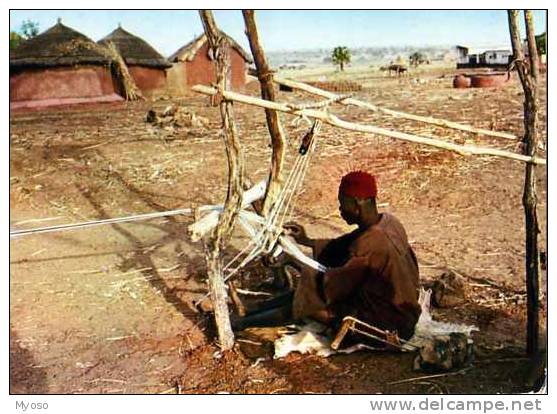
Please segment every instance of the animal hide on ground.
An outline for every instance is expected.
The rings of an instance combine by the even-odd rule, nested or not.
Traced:
[[[326,326],[315,321],[311,321],[302,326],[288,326],[298,332],[284,334],[274,342],[275,352],[274,359],[282,358],[293,352],[298,352],[302,354],[314,354],[319,356],[326,357],[338,353],[342,353],[346,354],[355,352],[361,350],[373,350],[378,349],[364,344],[357,344],[348,348],[342,349],[335,351],[330,347],[332,339],[325,334]]]
[[[292,352],[298,352],[303,354],[310,353],[320,356],[327,357],[336,353],[349,353],[364,349],[370,350],[377,350],[380,348],[374,348],[364,344],[358,344],[348,348],[335,351],[330,348],[332,339],[325,334],[326,328],[324,325],[313,321],[301,326],[297,326],[291,327],[297,331],[293,334],[289,333],[282,336],[274,342],[275,352],[274,358],[282,358]],[[436,337],[449,335],[452,333],[458,333],[463,334],[470,339],[471,332],[479,330],[476,326],[437,321],[433,320],[430,313],[431,291],[427,291],[420,289],[419,301],[422,311],[415,329],[415,335],[403,346],[403,350],[412,351],[418,348],[422,347]]]

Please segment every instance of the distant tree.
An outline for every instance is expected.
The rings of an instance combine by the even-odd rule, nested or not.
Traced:
[[[537,50],[539,55],[545,55],[546,53],[546,32],[543,32],[545,33],[535,36],[535,41]]]
[[[427,62],[427,58],[424,53],[418,52],[413,52],[409,57],[409,62],[411,66],[415,66],[416,67]]]
[[[20,35],[25,39],[29,39],[38,35],[39,31],[39,26],[38,22],[34,22],[30,20],[24,20],[20,28]]]
[[[21,42],[23,39],[21,35],[14,31],[10,31],[10,50],[12,50],[16,48]]]
[[[337,65],[339,65],[341,71],[345,70],[344,69],[344,65],[348,63],[350,63],[351,58],[351,54],[347,47],[341,46],[337,46],[339,47],[335,47],[332,53],[331,58],[333,63]]]
[[[30,20],[26,20],[22,22],[22,23],[18,32],[14,31],[10,31],[10,50],[14,49],[23,41],[34,37],[38,35],[39,31],[39,24]]]

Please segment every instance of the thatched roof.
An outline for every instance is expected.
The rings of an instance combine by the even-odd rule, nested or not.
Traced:
[[[123,58],[126,64],[131,65],[138,65],[164,68],[173,66],[150,45],[142,39],[128,32],[120,27],[119,27],[111,33],[99,41],[98,43],[105,46],[108,42],[112,42],[116,47],[118,51]]]
[[[111,59],[101,52],[98,45],[86,36],[64,25],[59,20],[58,23],[49,29],[37,36],[23,42],[16,48],[10,52],[10,67],[42,67],[65,66],[80,64],[109,64]]]
[[[172,62],[176,62],[191,61],[199,50],[205,43],[207,39],[205,34],[202,34],[184,46],[179,49],[167,59]],[[231,46],[232,47],[237,50],[239,54],[243,57],[245,61],[249,63],[253,63],[251,56],[233,39],[229,36],[222,32],[221,32],[226,38]]]

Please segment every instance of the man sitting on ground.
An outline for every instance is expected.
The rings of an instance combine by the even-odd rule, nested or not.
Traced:
[[[357,229],[336,239],[328,240],[310,239],[302,226],[295,224],[285,226],[298,243],[312,248],[315,259],[329,269],[324,273],[307,268],[303,269],[299,285],[294,294],[271,302],[264,308],[234,321],[234,329],[242,329],[249,326],[262,326],[279,325],[290,319],[299,320],[309,317],[338,330],[344,316],[351,316],[380,329],[397,333],[400,338],[409,339],[412,335],[420,314],[420,307],[418,303],[419,273],[416,257],[408,242],[406,233],[401,223],[391,214],[378,212],[376,204],[377,188],[375,177],[365,172],[357,171],[348,174],[342,178],[338,195],[341,216],[349,224],[357,224]]]

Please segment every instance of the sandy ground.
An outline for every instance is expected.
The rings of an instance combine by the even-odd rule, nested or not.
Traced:
[[[380,188],[379,200],[404,223],[418,257],[424,283],[451,267],[468,279],[468,302],[455,308],[436,311],[437,318],[476,324],[481,330],[475,335],[477,358],[471,369],[461,374],[433,380],[394,384],[398,380],[421,375],[411,370],[412,355],[368,352],[326,359],[292,354],[284,360],[272,360],[269,343],[259,337],[260,347],[240,342],[234,352],[220,356],[210,321],[196,312],[191,304],[206,292],[202,244],[190,242],[186,230],[193,217],[185,216],[18,238],[10,241],[10,389],[12,393],[213,393],[222,391],[248,393],[475,393],[516,392],[531,389],[540,367],[524,358],[525,322],[524,218],[521,203],[524,167],[520,162],[486,157],[466,157],[430,148],[324,126],[293,218],[306,225],[311,236],[328,237],[349,230],[337,213],[336,189],[341,175],[357,167],[377,174]],[[181,99],[12,113],[10,120],[10,228],[28,228],[189,207],[222,202],[225,193],[226,167],[218,110],[208,106],[206,97],[194,96]],[[405,79],[387,78],[376,72],[349,74],[366,87],[356,97],[396,109],[522,134],[522,91],[517,80],[502,89],[451,89],[452,71],[438,69],[414,73]],[[357,108],[336,105],[330,109],[343,119],[466,143],[516,150],[517,142],[483,137],[374,114]],[[254,182],[267,176],[270,151],[263,111],[237,104],[234,108],[246,156],[247,176]],[[209,120],[209,126],[157,128],[143,122],[148,108],[161,109],[172,103],[184,106]],[[546,167],[538,168],[540,247],[545,251],[547,230]],[[262,290],[261,280],[270,278],[269,272],[256,263],[238,276],[239,286]],[[283,115],[289,138],[289,166],[308,125]],[[306,95],[281,92],[278,100],[307,102],[314,98]],[[230,256],[246,242],[239,232],[226,255]],[[543,93],[541,121],[545,141],[546,101]],[[545,303],[541,315],[545,327]]]

